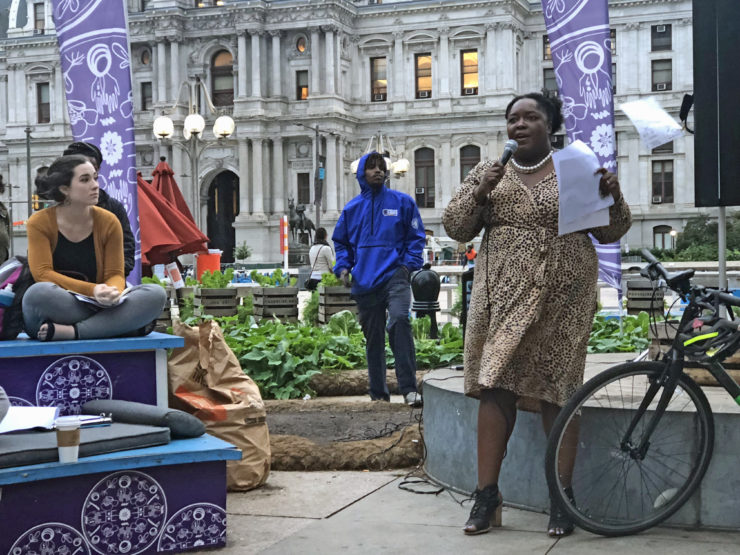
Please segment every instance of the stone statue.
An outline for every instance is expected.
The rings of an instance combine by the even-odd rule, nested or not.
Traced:
[[[310,245],[312,241],[312,236],[315,229],[314,223],[305,214],[306,207],[303,205],[296,206],[293,199],[289,198],[288,206],[289,212],[288,218],[292,242],[295,244],[304,243],[302,244]]]

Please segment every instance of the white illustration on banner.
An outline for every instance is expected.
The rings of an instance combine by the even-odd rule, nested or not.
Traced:
[[[91,72],[95,77],[92,82],[91,87],[91,97],[99,113],[103,113],[104,108],[110,113],[118,109],[118,103],[120,92],[118,82],[113,76],[109,75],[112,62],[110,48],[105,44],[97,44],[90,49],[87,54],[87,65]]]
[[[127,99],[121,103],[120,108],[120,112],[123,118],[126,119],[130,118],[133,114],[134,109],[133,98],[133,94],[130,90]]]
[[[592,112],[591,117],[596,120],[600,120],[605,119],[610,117],[611,115],[610,111],[606,110],[602,110],[604,111],[593,113]]]
[[[32,402],[28,401],[27,400],[20,397],[12,396],[8,396],[9,401],[11,406],[35,406]]]
[[[65,57],[69,65],[63,73],[65,82],[65,91],[68,95],[74,91],[74,83],[69,75],[70,71],[76,66],[83,65],[85,58],[84,54],[76,51],[69,54],[65,54]]]
[[[547,4],[545,10],[546,16],[551,19],[555,12],[562,14],[565,9],[565,5],[564,0],[547,0]]]
[[[579,90],[587,107],[594,109],[598,100],[603,106],[608,106],[611,102],[611,75],[602,69],[605,57],[603,48],[597,43],[593,41],[585,41],[578,45],[575,52],[575,61],[578,68],[583,74],[579,82]]]
[[[123,152],[123,146],[121,138],[117,132],[111,131],[106,131],[101,138],[100,149],[106,164],[110,166],[115,166],[121,159]]]
[[[99,363],[93,359],[82,355],[74,355],[59,359],[50,365],[42,374],[38,380],[36,394],[36,405],[41,406],[58,406],[62,415],[80,414],[82,405],[87,401],[99,399],[111,399],[113,390],[111,378],[105,368]]]
[[[130,64],[129,56],[127,51],[121,43],[116,42],[111,45],[111,49],[116,57],[120,60],[119,63],[119,69],[126,70],[129,68]]]
[[[612,126],[607,124],[601,124],[592,131],[590,138],[590,145],[592,150],[597,154],[603,157],[608,157],[612,155],[614,151],[613,130]]]
[[[226,522],[227,516],[223,508],[210,503],[196,503],[185,507],[174,514],[167,523],[158,543],[157,551],[174,551],[178,552],[199,547],[211,547],[225,544],[226,532]]]
[[[70,117],[70,123],[73,129],[73,134],[83,136],[87,133],[89,127],[94,126],[98,123],[98,114],[96,110],[87,108],[83,102],[75,100],[68,100],[68,109]]]
[[[121,471],[109,475],[100,480],[89,492],[83,504],[82,513],[82,529],[85,537],[95,551],[104,555],[110,553],[124,553],[128,555],[135,555],[147,550],[158,538],[164,527],[167,515],[167,504],[164,490],[156,480],[147,474],[137,471]]]
[[[81,533],[70,526],[59,522],[49,522],[35,526],[24,533],[16,540],[8,552],[9,555],[24,555],[53,554],[76,555],[90,555],[90,549]]]
[[[575,129],[578,121],[582,120],[586,117],[588,110],[584,104],[578,103],[571,97],[563,96],[562,101],[563,101],[561,110],[566,129],[569,132]]]

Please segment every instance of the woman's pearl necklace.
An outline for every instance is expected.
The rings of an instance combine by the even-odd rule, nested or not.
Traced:
[[[530,174],[535,172],[541,168],[551,159],[553,153],[552,149],[541,161],[534,165],[530,166],[523,166],[517,163],[515,159],[512,156],[511,163],[517,171],[526,174]]]

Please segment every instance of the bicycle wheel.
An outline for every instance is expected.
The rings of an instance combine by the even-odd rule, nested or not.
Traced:
[[[547,481],[552,496],[556,497],[576,524],[587,531],[607,536],[634,534],[654,526],[668,518],[681,507],[698,487],[711,459],[714,439],[713,415],[704,393],[688,376],[682,375],[664,413],[649,438],[649,447],[642,457],[633,448],[640,445],[643,435],[664,390],[662,385],[642,417],[637,422],[627,444],[623,444],[624,437],[650,385],[656,383],[665,367],[664,362],[631,362],[608,369],[586,382],[561,410],[549,437],[545,460]],[[574,503],[563,492],[571,467]],[[574,447],[576,455],[574,467],[572,455]]]

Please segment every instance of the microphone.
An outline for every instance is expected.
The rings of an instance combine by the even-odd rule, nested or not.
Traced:
[[[510,139],[506,141],[504,149],[502,155],[500,159],[500,163],[505,166],[518,148],[518,144],[516,140]]]

